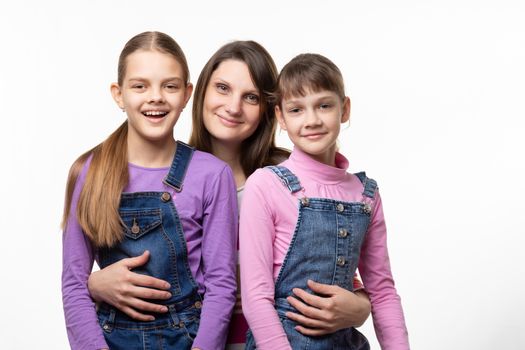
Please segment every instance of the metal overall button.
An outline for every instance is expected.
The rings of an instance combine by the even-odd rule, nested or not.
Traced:
[[[168,202],[171,198],[171,197],[170,193],[166,192],[164,192],[161,196],[161,200],[164,202]]]
[[[336,207],[336,210],[339,212],[343,212],[344,210],[345,209],[343,204],[339,203],[338,203]]]
[[[346,238],[348,234],[348,231],[345,229],[343,228],[339,230],[339,237],[344,238]]]
[[[196,301],[194,305],[197,309],[203,308],[202,307],[202,302],[200,301]]]
[[[138,224],[136,219],[134,217],[133,222],[133,224],[131,230],[132,233],[134,234],[138,234],[140,232],[140,228]]]
[[[364,205],[363,209],[364,213],[369,214],[370,214],[372,209],[370,204],[368,203],[364,203]]]
[[[344,266],[346,262],[345,258],[341,256],[337,257],[337,265],[340,266]]]
[[[309,199],[307,197],[303,197],[302,199],[301,197],[301,202],[303,206],[308,206],[309,204]]]

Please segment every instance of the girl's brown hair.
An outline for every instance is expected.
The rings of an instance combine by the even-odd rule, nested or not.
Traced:
[[[192,122],[192,131],[189,142],[193,146],[200,150],[212,153],[211,135],[204,125],[203,116],[203,107],[207,87],[213,73],[221,63],[227,60],[235,60],[243,62],[247,65],[251,77],[260,95],[260,121],[258,127],[252,135],[242,142],[241,165],[246,176],[250,175],[257,169],[263,166],[277,164],[289,155],[289,151],[275,146],[275,140],[276,120],[271,96],[277,80],[277,67],[269,54],[259,43],[252,41],[234,41],[223,46],[211,57],[202,70],[196,85],[193,99]]]
[[[325,90],[333,92],[339,96],[343,101],[345,97],[345,91],[343,77],[338,67],[329,59],[319,54],[307,53],[298,55],[285,65],[281,71],[278,78],[277,87],[273,95],[275,100],[276,105],[281,106],[282,100],[294,96],[305,96],[308,90],[315,92],[319,92]]]
[[[76,214],[80,225],[95,247],[111,247],[121,240],[123,236],[122,223],[119,213],[120,199],[122,191],[128,183],[129,178],[128,169],[127,142],[128,124],[127,120],[103,142],[82,155],[73,163],[68,176],[62,226],[64,230],[71,212],[72,197],[78,177],[87,160],[91,157],[91,161],[77,205]],[[126,72],[128,56],[139,50],[154,51],[172,55],[182,67],[184,79],[187,85],[189,78],[189,69],[183,52],[175,40],[168,35],[160,32],[144,32],[133,37],[125,45],[119,57],[118,68],[118,83],[121,88]]]

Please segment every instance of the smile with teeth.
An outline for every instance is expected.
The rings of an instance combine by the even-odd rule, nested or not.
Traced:
[[[161,118],[167,115],[169,113],[165,111],[145,111],[141,113],[146,117],[157,118]]]

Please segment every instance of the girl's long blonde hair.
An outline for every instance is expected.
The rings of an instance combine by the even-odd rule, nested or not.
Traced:
[[[79,157],[73,164],[69,172],[66,188],[66,193],[62,227],[65,230],[70,214],[73,193],[80,173],[87,160],[91,157],[91,161],[77,205],[76,214],[80,225],[95,247],[111,247],[120,241],[123,237],[122,222],[119,213],[120,197],[129,180],[127,146],[128,122],[126,121],[103,142]],[[186,59],[182,50],[172,37],[160,32],[144,32],[133,37],[125,45],[119,57],[118,70],[118,85],[122,87],[127,65],[127,57],[136,51],[141,50],[157,51],[172,55],[182,67],[186,84],[189,82],[189,71]]]

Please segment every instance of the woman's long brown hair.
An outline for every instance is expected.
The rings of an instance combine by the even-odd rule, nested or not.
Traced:
[[[199,150],[212,153],[211,135],[204,125],[203,116],[203,107],[207,86],[213,73],[221,63],[227,60],[237,60],[243,62],[247,65],[252,79],[260,94],[260,121],[258,127],[252,135],[242,142],[241,148],[241,165],[246,176],[250,175],[257,169],[264,166],[276,164],[289,156],[289,151],[275,146],[275,139],[276,121],[273,102],[271,97],[277,81],[277,67],[269,54],[259,43],[252,41],[234,41],[223,46],[211,57],[202,70],[197,82],[193,99],[192,122],[192,131],[189,143]]]
[[[72,197],[79,175],[87,160],[91,157],[91,161],[81,193],[78,201],[76,213],[80,225],[95,247],[111,247],[123,238],[122,222],[119,213],[120,197],[129,180],[127,146],[128,122],[126,121],[103,142],[79,157],[73,164],[69,172],[66,188],[66,194],[62,226],[65,230],[71,211]],[[160,32],[145,32],[135,36],[126,43],[119,57],[118,72],[118,83],[121,88],[125,76],[128,56],[139,50],[152,50],[172,55],[182,67],[186,84],[189,80],[189,69],[182,50],[172,37]]]

